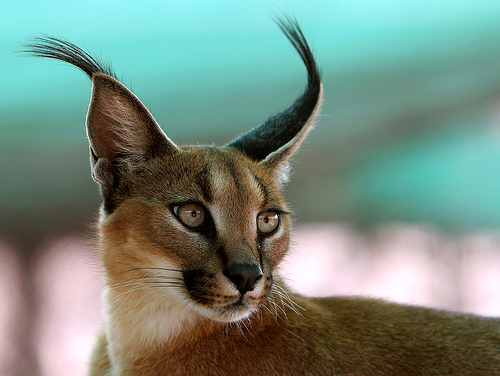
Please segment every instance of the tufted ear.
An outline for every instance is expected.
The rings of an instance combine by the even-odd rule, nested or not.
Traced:
[[[90,159],[93,177],[96,182],[100,183],[104,191],[110,189],[121,176],[132,173],[149,160],[157,155],[176,152],[177,147],[162,131],[153,117],[144,105],[130,90],[114,77],[114,74],[110,68],[75,45],[63,39],[47,36],[37,38],[31,43],[26,46],[25,52],[34,55],[63,61],[72,64],[87,74],[92,80],[92,94],[87,119],[87,130],[90,146]]]
[[[226,146],[235,148],[262,165],[267,169],[273,171],[280,183],[287,181],[288,177],[288,160],[297,150],[307,134],[311,130],[320,107],[322,95],[322,87],[319,72],[314,57],[302,32],[296,20],[287,17],[277,20],[277,24],[298,52],[306,67],[308,75],[308,82],[305,92],[290,106],[281,112],[271,117],[262,124],[242,135]]]
[[[126,87],[116,79],[106,74],[97,73],[92,76],[93,89],[87,119],[87,132],[90,144],[92,174],[95,180],[103,185],[110,185],[117,174],[132,173],[157,155],[176,152],[178,147],[164,134],[151,114],[139,99]]]

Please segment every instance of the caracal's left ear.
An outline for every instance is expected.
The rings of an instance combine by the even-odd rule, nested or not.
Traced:
[[[110,184],[107,180],[111,177],[111,183],[122,175],[133,174],[138,169],[144,168],[150,160],[159,155],[177,153],[177,147],[163,132],[152,115],[140,100],[125,86],[119,81],[110,75],[98,72],[92,75],[92,92],[87,119],[87,132],[90,145],[90,160],[94,179],[102,185]]]
[[[142,168],[157,155],[177,153],[178,148],[163,132],[151,114],[141,101],[124,85],[116,78],[110,67],[93,57],[77,46],[63,39],[50,36],[34,38],[34,42],[27,45],[26,52],[32,55],[50,58],[70,63],[85,72],[92,81],[92,94],[87,119],[87,130],[90,146],[90,160],[93,179],[100,184],[103,189],[105,199],[112,188],[117,186],[118,182]]]
[[[311,130],[320,108],[322,95],[322,87],[319,72],[314,57],[302,32],[296,20],[287,17],[277,20],[278,25],[297,51],[305,64],[308,75],[308,82],[305,92],[292,105],[281,112],[271,117],[262,124],[242,135],[226,146],[236,148],[252,159],[258,162],[266,169],[272,171],[280,185],[288,180],[288,160],[297,150],[307,134]]]

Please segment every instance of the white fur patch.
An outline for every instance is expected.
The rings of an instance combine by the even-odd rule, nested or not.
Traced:
[[[146,349],[156,345],[166,343],[182,333],[188,332],[196,323],[200,317],[192,308],[190,302],[182,291],[178,287],[172,286],[147,283],[156,280],[145,277],[132,282],[125,292],[108,288],[104,297],[106,304],[106,334],[109,344],[110,356],[113,361],[119,359],[131,360],[138,354],[135,350],[140,347]],[[169,275],[176,278],[180,277],[179,272],[167,272],[175,266],[165,261],[154,265],[155,268],[162,268],[161,275],[163,279]],[[149,275],[154,276],[156,270],[150,270]]]

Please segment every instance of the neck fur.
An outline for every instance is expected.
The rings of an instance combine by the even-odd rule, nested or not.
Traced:
[[[134,358],[159,346],[164,347],[186,335],[193,332],[196,327],[203,326],[206,319],[201,318],[198,314],[182,303],[173,303],[169,305],[159,305],[165,302],[160,299],[154,302],[144,305],[135,299],[130,299],[108,290],[105,299],[107,304],[106,311],[106,333],[111,357],[117,359],[129,359]]]

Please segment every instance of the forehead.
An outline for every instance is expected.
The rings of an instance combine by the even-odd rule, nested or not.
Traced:
[[[167,160],[161,165],[161,172],[156,175],[154,180],[160,184],[170,199],[180,201],[192,199],[198,199],[210,204],[216,201],[238,201],[242,203],[251,198],[255,199],[264,204],[279,198],[279,192],[272,187],[272,177],[256,163],[247,158],[237,151],[231,149],[213,146],[182,146],[179,153],[175,158]]]
[[[256,196],[263,202],[268,196],[268,190],[263,180],[262,172],[257,165],[239,153],[230,149],[215,147],[204,147],[188,149],[187,158],[193,153],[198,155],[204,161],[200,164],[205,166],[198,173],[196,179],[198,185],[204,192],[205,197],[208,202],[224,198],[231,197],[237,200],[243,200],[252,196]]]

